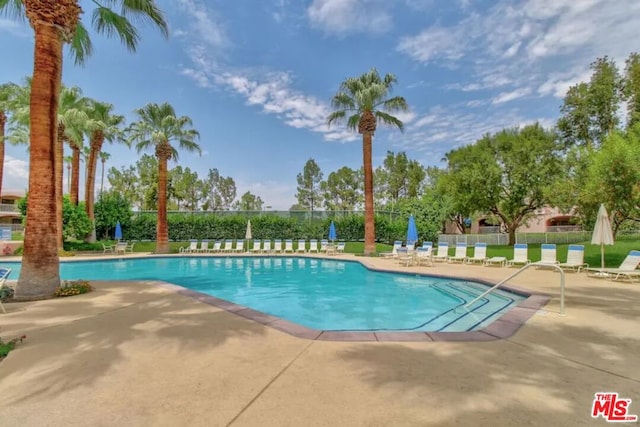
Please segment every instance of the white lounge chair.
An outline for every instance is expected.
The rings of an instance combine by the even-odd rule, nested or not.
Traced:
[[[528,244],[514,244],[514,256],[512,260],[507,260],[506,265],[508,266],[512,266],[521,264],[526,265],[531,262],[528,256]]]
[[[429,265],[434,266],[432,255],[433,255],[433,246],[428,246],[426,247],[421,247],[416,250],[415,256],[415,260],[418,265]]]
[[[419,248],[424,249],[434,250],[433,249],[433,242],[429,241],[424,241],[421,247]]]
[[[541,244],[541,260],[535,264],[542,267],[547,266],[554,265],[558,265],[559,263],[557,260],[557,250],[555,244]]]
[[[346,244],[345,242],[339,242],[338,244],[337,242],[336,251],[338,253],[344,253],[345,248]]]
[[[298,240],[297,252],[301,252],[304,253],[306,252],[306,240],[302,239]]]
[[[233,248],[233,240],[231,239],[227,239],[226,238],[224,247],[222,251],[225,252],[232,252]]]
[[[488,258],[486,254],[487,250],[487,244],[478,242],[474,246],[474,251],[472,257],[466,257],[466,262],[470,264],[472,263],[479,262],[484,265],[485,262]]]
[[[329,244],[328,240],[326,239],[322,239],[320,243],[320,251],[323,252],[327,252],[327,248]]]
[[[193,239],[188,242],[190,242],[189,246],[185,247],[180,247],[179,249],[179,253],[191,253],[197,251],[198,247],[198,241]],[[118,249],[118,245],[120,245],[122,249],[121,251],[124,252],[124,248],[121,244],[121,242],[118,242],[114,248],[112,252],[116,252],[116,249]]]
[[[567,262],[557,264],[563,269],[569,269],[575,271],[579,273],[583,268],[587,268],[590,266],[584,262],[584,245],[569,245],[567,255]]]
[[[214,243],[213,247],[209,250],[210,252],[215,253],[220,252],[222,247],[222,241],[220,240],[216,240]]]
[[[1,289],[5,286],[7,278],[11,272],[11,268],[0,268],[0,289]],[[0,301],[0,308],[2,312],[6,314],[6,311],[2,303],[1,298]]]
[[[402,246],[402,241],[396,240],[394,242],[392,250],[389,252],[381,252],[379,255],[383,257],[397,257],[398,251]]]
[[[455,253],[453,256],[449,257],[448,261],[454,262],[458,261],[460,262],[464,262],[467,258],[467,244],[463,242],[458,242],[455,249]]]
[[[242,239],[236,241],[236,246],[234,250],[234,252],[236,252],[240,253],[244,252],[244,240]]]
[[[271,240],[267,239],[265,240],[263,240],[263,247],[262,251],[266,253],[268,253],[272,251],[271,244]]]
[[[250,252],[257,253],[261,251],[261,240],[257,239],[253,241],[253,246]]]
[[[196,252],[201,253],[208,252],[209,250],[209,240],[207,239],[203,239],[201,242],[199,247]]]
[[[274,244],[273,251],[276,253],[282,253],[282,240],[280,239],[275,239]]]
[[[286,241],[285,239],[285,244],[284,253],[293,253],[294,251],[293,246],[293,242],[291,239],[287,239]]]
[[[640,271],[637,269],[640,264],[640,251],[636,250],[632,250],[625,258],[618,268],[587,268],[585,269],[589,275],[596,275],[600,277],[606,277],[614,279],[612,280],[617,280],[622,276],[632,281],[634,277],[640,277]]]
[[[448,251],[449,251],[449,247],[448,242],[438,242],[437,251],[431,258],[435,261],[440,261],[445,262],[448,260],[449,256]]]
[[[317,239],[310,239],[310,246],[308,251],[309,253],[313,252],[317,253],[319,252],[318,243]]]

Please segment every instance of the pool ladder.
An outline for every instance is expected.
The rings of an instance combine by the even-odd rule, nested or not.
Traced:
[[[552,264],[536,262],[537,263],[531,263],[524,266],[486,291],[481,294],[470,302],[464,305],[464,308],[467,309],[473,304],[511,279],[517,276],[529,268],[533,266],[553,267],[560,272],[560,315],[564,315],[564,301],[565,279],[565,273],[560,266],[556,264]]]

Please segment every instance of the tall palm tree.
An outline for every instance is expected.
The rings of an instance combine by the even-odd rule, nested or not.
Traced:
[[[101,177],[100,194],[104,193],[103,192],[104,177],[105,165],[106,161],[112,156],[110,154],[106,152],[101,151],[100,150],[99,155],[101,162]]]
[[[101,152],[103,144],[105,140],[111,142],[122,140],[123,135],[121,127],[124,123],[124,116],[112,114],[113,105],[92,100],[89,111],[90,123],[88,127],[90,144],[87,165],[87,177],[85,183],[85,207],[89,218],[93,221],[95,217],[94,209],[95,193],[95,177],[98,157]],[[92,232],[88,237],[88,242],[96,242],[95,223]],[[103,163],[103,179],[104,177],[104,161]]]
[[[17,85],[13,83],[0,84],[0,197],[1,195],[3,176],[3,171],[5,152],[5,129],[8,117],[7,114],[11,108],[11,104],[15,96],[17,89]]]
[[[67,174],[67,193],[69,194],[71,191],[71,176],[72,160],[73,162],[72,156],[65,156],[64,159],[64,163],[66,164]]]
[[[178,160],[178,152],[172,144],[177,142],[180,149],[184,150],[202,152],[196,141],[200,134],[192,126],[192,120],[187,116],[176,117],[174,108],[167,103],[159,104],[151,103],[140,109],[136,110],[139,120],[131,124],[127,130],[130,144],[135,142],[138,152],[151,148],[155,149],[155,154],[158,160],[158,193],[156,253],[168,253],[167,194],[168,160]]]
[[[403,122],[389,112],[408,111],[408,105],[403,97],[394,97],[386,99],[397,79],[393,74],[386,74],[382,79],[376,69],[372,68],[369,72],[355,78],[348,78],[341,83],[339,91],[332,99],[331,104],[335,111],[330,114],[327,120],[328,126],[346,119],[348,129],[357,131],[362,134],[363,142],[364,187],[365,209],[365,237],[364,254],[369,255],[375,252],[375,232],[373,186],[372,153],[372,141],[378,122],[404,130]]]
[[[57,129],[57,112],[62,73],[62,49],[64,44],[70,44],[77,63],[83,63],[91,53],[92,48],[88,33],[80,20],[82,11],[78,0],[0,0],[0,11],[21,18],[27,17],[34,31],[35,39],[33,80],[30,104],[31,119],[28,209],[21,271],[16,290],[16,297],[27,299],[50,297],[60,284],[58,247],[55,243],[57,234],[56,206],[60,202],[56,199],[55,184],[55,149]],[[160,28],[164,36],[168,35],[168,28],[162,13],[157,7],[154,0],[110,0],[104,4],[94,0],[95,8],[92,15],[92,23],[99,33],[118,36],[130,51],[135,51],[140,36],[132,22],[149,22]],[[108,6],[120,6],[120,14]]]

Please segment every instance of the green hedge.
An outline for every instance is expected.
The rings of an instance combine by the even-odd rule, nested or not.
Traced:
[[[173,241],[185,241],[191,239],[243,239],[245,235],[248,217],[241,215],[228,215],[222,216],[210,214],[195,215],[189,214],[173,213],[168,215],[169,239]],[[278,238],[287,239],[318,239],[327,238],[329,226],[331,219],[315,220],[309,221],[266,214],[258,216],[251,217],[252,231],[252,237],[256,239],[274,239]],[[142,214],[133,216],[130,226],[123,228],[123,237],[127,240],[155,240],[156,234],[156,216],[152,214]],[[404,239],[406,235],[407,219],[392,220],[386,216],[376,216],[376,240],[380,242],[391,242]],[[364,217],[357,215],[351,215],[334,219],[337,232],[338,240],[351,241],[359,241],[364,239]],[[437,236],[420,235],[422,240],[436,240]]]

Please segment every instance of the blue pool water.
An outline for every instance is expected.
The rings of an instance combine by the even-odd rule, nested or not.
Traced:
[[[466,310],[462,306],[488,288],[483,284],[462,280],[372,271],[355,262],[291,257],[159,257],[139,259],[119,259],[85,262],[61,262],[61,279],[114,280],[163,280],[291,321],[310,328],[322,330],[401,331],[468,331],[482,328],[525,298],[505,291],[496,291]],[[5,263],[0,265],[12,268],[10,279],[18,279],[20,263]]]

